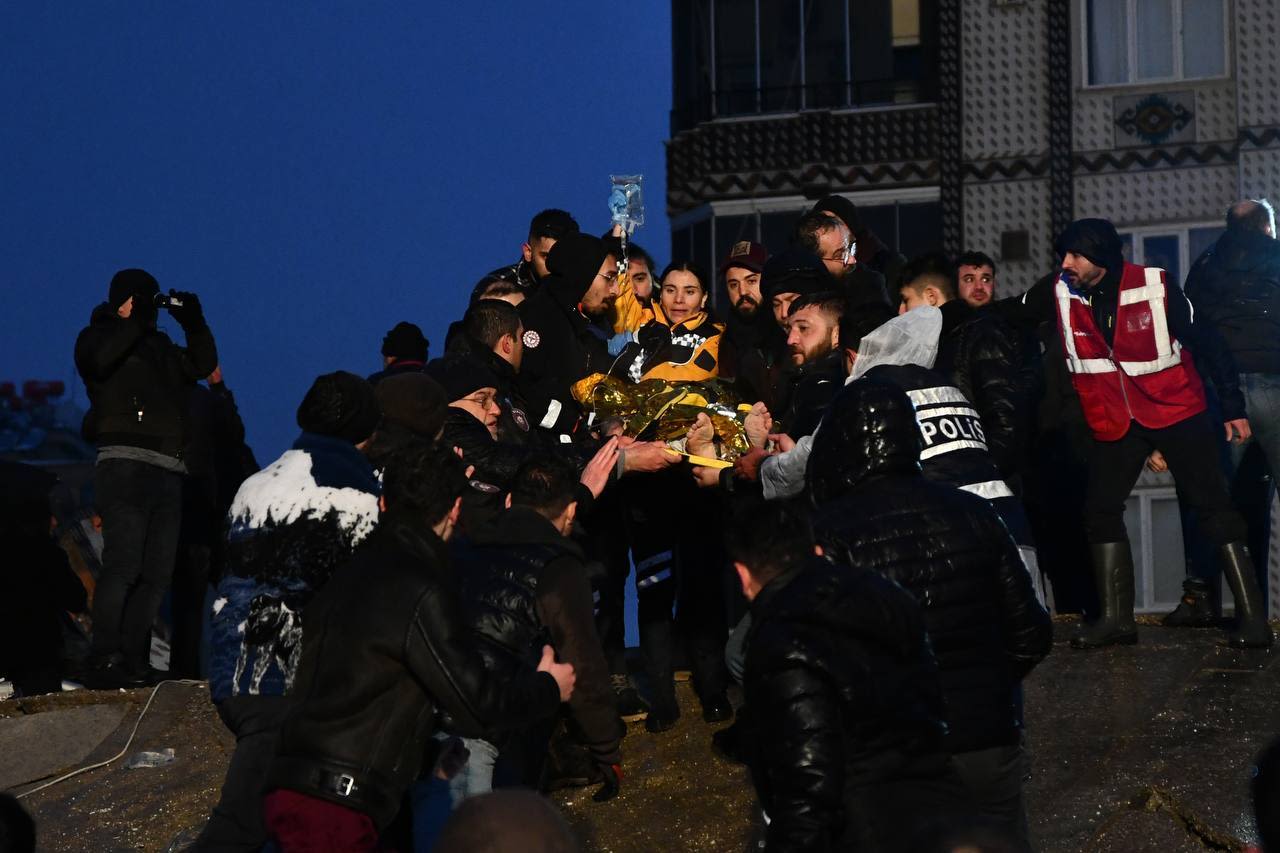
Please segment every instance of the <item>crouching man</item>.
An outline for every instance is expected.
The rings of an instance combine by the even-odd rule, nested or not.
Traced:
[[[573,667],[555,663],[551,647],[545,647],[536,671],[525,666],[497,680],[485,667],[460,619],[459,605],[451,584],[445,543],[456,524],[466,480],[460,459],[447,447],[413,443],[398,452],[385,471],[379,524],[345,568],[339,570],[306,610],[302,659],[292,693],[297,703],[285,723],[268,777],[265,816],[267,830],[283,852],[314,849],[371,850],[398,810],[408,785],[418,778],[439,710],[474,731],[524,724],[552,716],[573,691]]]
[[[909,593],[874,571],[817,557],[808,519],[786,503],[747,500],[736,505],[727,542],[745,596],[751,603],[752,626],[748,636],[744,679],[753,782],[769,822],[765,850],[905,850],[910,828],[922,819],[963,812],[968,802],[944,746],[943,700],[934,658],[926,634],[921,608]]]

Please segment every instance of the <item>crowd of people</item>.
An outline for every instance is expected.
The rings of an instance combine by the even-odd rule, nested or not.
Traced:
[[[660,735],[681,717],[674,674],[686,668],[717,753],[748,765],[767,825],[765,850],[908,850],[921,813],[935,817],[934,838],[967,826],[999,849],[1028,850],[1021,682],[1052,649],[1051,609],[1087,614],[1070,645],[1080,651],[1135,642],[1134,565],[1122,511],[1142,467],[1174,471],[1182,501],[1213,548],[1236,606],[1228,644],[1261,649],[1272,643],[1245,520],[1232,504],[1228,478],[1251,439],[1274,461],[1280,364],[1280,248],[1269,203],[1246,199],[1229,210],[1225,234],[1194,264],[1184,288],[1159,269],[1126,262],[1117,230],[1104,219],[1079,219],[1056,238],[1059,267],[1007,296],[994,259],[980,251],[902,258],[865,227],[849,199],[830,195],[798,219],[788,247],[736,242],[712,272],[679,258],[664,267],[617,229],[596,238],[560,209],[535,215],[518,260],[480,278],[437,359],[418,325],[399,321],[381,342],[382,369],[367,378],[342,370],[317,377],[297,408],[294,446],[259,470],[220,372],[215,341],[194,293],[168,292],[144,270],[119,271],[75,347],[92,406],[84,428],[98,447],[94,495],[104,543],[84,682],[91,687],[139,687],[165,676],[149,667],[150,630],[172,579],[173,676],[208,677],[212,699],[236,743],[219,800],[194,850],[450,849],[449,815],[495,789],[591,786],[600,802],[622,790],[626,721]],[[706,414],[675,440],[644,439],[580,402],[573,387],[596,373],[622,381],[712,382],[738,403],[749,450],[730,455]],[[1217,584],[1193,577],[1168,625],[1218,624]],[[47,511],[19,515],[32,552],[48,559]],[[626,659],[625,591],[633,575],[640,661]],[[27,691],[57,682],[57,662],[41,661]],[[163,309],[183,328],[183,347],[155,327]],[[207,674],[199,667],[202,620],[212,620]],[[84,609],[69,593],[49,608]]]

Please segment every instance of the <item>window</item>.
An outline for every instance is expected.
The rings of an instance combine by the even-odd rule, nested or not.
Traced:
[[[672,134],[712,118],[798,110],[916,102],[934,92],[930,81],[935,74],[936,5],[917,0],[672,0],[673,69]]]
[[[755,0],[715,0],[716,115],[738,115],[757,111],[757,86],[756,45]]]
[[[1089,85],[1108,85],[1167,80],[1178,80],[1224,76],[1226,72],[1226,0],[1086,0],[1086,24],[1087,81]]]
[[[1138,265],[1159,267],[1166,271],[1166,281],[1181,287],[1192,263],[1223,234],[1224,227],[1220,225],[1194,225],[1190,226],[1156,227],[1124,230],[1120,232],[1125,259]]]

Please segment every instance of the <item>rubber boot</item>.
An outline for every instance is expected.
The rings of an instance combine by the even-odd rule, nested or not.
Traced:
[[[1101,611],[1097,619],[1083,628],[1071,641],[1071,647],[1078,649],[1089,649],[1115,645],[1129,645],[1137,643],[1137,632],[1134,620],[1134,570],[1130,547],[1127,541],[1091,544],[1090,548]]]
[[[1237,648],[1266,648],[1273,644],[1273,635],[1267,623],[1261,594],[1257,582],[1253,563],[1246,545],[1240,541],[1221,546],[1221,553],[1223,574],[1232,592],[1235,604],[1236,628],[1228,634],[1228,645]]]
[[[1208,582],[1201,578],[1189,577],[1183,581],[1183,595],[1177,608],[1164,617],[1161,624],[1167,627],[1184,627],[1199,628],[1216,626],[1217,621],[1211,599],[1211,588]]]

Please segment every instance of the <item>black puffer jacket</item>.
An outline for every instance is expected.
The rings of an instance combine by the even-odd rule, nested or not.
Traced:
[[[490,523],[502,512],[505,495],[520,465],[538,449],[535,445],[524,445],[494,440],[485,425],[470,413],[450,406],[445,418],[441,439],[447,445],[461,450],[464,463],[475,468],[469,479],[469,487],[463,494],[461,527],[468,532]]]
[[[948,746],[955,753],[1015,743],[1020,725],[1016,699],[1020,680],[1049,652],[1052,636],[1050,617],[1036,600],[1030,580],[1010,535],[989,503],[974,495],[921,477],[918,460],[921,443],[914,410],[904,392],[888,384],[862,379],[847,386],[833,401],[823,428],[815,436],[806,474],[817,511],[814,524],[820,542],[832,557],[852,565],[871,567],[904,586],[923,604],[926,627],[937,659],[947,708]]]
[[[1014,330],[995,313],[976,311],[961,300],[952,300],[941,306],[943,325],[934,369],[947,376],[980,413],[990,453],[1003,474],[1009,476],[1016,472],[1022,460],[1026,437],[1026,393],[1020,371],[1021,358]]]
[[[491,670],[500,673],[518,668],[520,661],[535,666],[544,643],[555,647],[559,661],[573,664],[577,681],[568,707],[575,732],[601,765],[612,765],[620,762],[619,747],[624,731],[594,621],[593,602],[584,553],[576,543],[560,534],[547,519],[530,509],[516,506],[503,513],[493,524],[477,530],[458,542],[454,550],[466,618],[480,641],[480,649]],[[526,782],[537,785],[537,771],[547,745],[545,737],[540,744],[532,744],[535,760],[528,762]]]
[[[140,447],[180,459],[184,450],[189,394],[194,383],[210,375],[219,362],[212,333],[206,324],[186,330],[187,347],[181,348],[140,314],[132,319],[123,319],[105,302],[94,309],[89,326],[80,332],[75,345],[75,363],[85,385],[92,408],[85,420],[85,437],[100,446],[121,445]]]
[[[836,350],[818,359],[796,367],[784,377],[785,391],[780,400],[781,411],[774,413],[775,429],[786,433],[796,440],[815,431],[828,404],[844,384],[846,376],[842,351]]]
[[[429,529],[389,513],[349,563],[325,586],[303,613],[307,627],[297,679],[291,692],[297,704],[284,726],[268,777],[268,788],[288,788],[367,813],[383,829],[399,809],[405,790],[419,775],[438,711],[446,712],[468,734],[529,723],[553,715],[559,706],[559,691],[552,677],[527,667],[496,677],[485,669],[469,633],[459,618],[460,607],[443,542]]]
[[[530,407],[529,415],[534,424],[556,434],[572,434],[583,411],[571,395],[571,385],[594,372],[607,373],[613,360],[608,351],[607,338],[610,333],[593,324],[577,307],[590,287],[598,270],[612,249],[608,243],[583,235],[574,235],[573,240],[560,240],[553,249],[548,263],[564,261],[564,269],[555,269],[535,294],[519,306],[524,328],[524,354],[517,386]]]
[[[918,605],[907,592],[870,570],[814,559],[807,567],[769,582],[753,602],[743,685],[756,748],[751,772],[762,806],[770,818],[767,841],[768,851],[859,850],[894,850],[917,813],[935,814],[958,798],[959,791],[949,777],[947,752],[943,749],[943,707],[936,670]]]
[[[1238,232],[1229,230],[1194,263],[1186,280],[1185,293],[1197,312],[1197,320],[1215,328],[1233,355],[1237,370],[1243,373],[1280,373],[1280,242],[1261,232],[1252,231]]]

